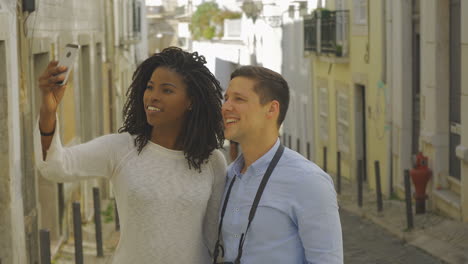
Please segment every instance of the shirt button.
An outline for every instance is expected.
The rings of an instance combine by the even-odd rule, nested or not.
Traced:
[[[235,208],[235,211],[238,212],[239,212],[239,208]]]
[[[236,234],[236,235],[233,236],[236,238],[238,238],[240,236]]]

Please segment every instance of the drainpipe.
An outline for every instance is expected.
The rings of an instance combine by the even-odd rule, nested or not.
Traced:
[[[387,163],[388,195],[391,197],[394,191],[393,188],[393,136],[392,103],[393,91],[389,90],[389,87],[391,87],[392,81],[392,66],[388,67],[387,68],[387,53],[391,53],[392,47],[390,43],[390,47],[386,47],[387,40],[392,40],[391,36],[386,35],[392,33],[392,1],[383,0],[382,5],[382,39],[383,37],[382,46],[382,74],[381,78],[382,82],[386,85],[386,126],[386,130],[388,131],[387,144]],[[390,77],[390,81],[387,81],[387,70]],[[389,14],[388,16],[389,18],[387,23],[387,10]],[[388,56],[389,60],[392,56]],[[389,52],[386,52],[388,48]]]
[[[316,20],[317,22],[316,41],[317,39],[317,55],[320,56],[321,50],[321,12],[317,12],[317,17],[318,19]],[[321,2],[321,0],[319,0],[317,3],[317,9],[319,9],[322,7]]]

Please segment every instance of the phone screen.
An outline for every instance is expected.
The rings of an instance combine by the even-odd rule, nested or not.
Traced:
[[[78,53],[80,46],[75,44],[67,44],[60,57],[58,66],[65,66],[67,67],[67,71],[62,74],[65,74],[65,79],[60,83],[58,84],[62,85],[66,84],[68,80],[69,74],[74,63],[76,57]]]

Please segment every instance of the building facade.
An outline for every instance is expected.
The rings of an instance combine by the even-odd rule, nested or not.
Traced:
[[[305,22],[305,47],[309,52],[313,65],[314,99],[315,113],[314,117],[316,162],[330,173],[336,174],[338,166],[338,152],[340,156],[341,172],[342,176],[352,181],[357,179],[358,161],[362,161],[361,174],[369,186],[375,186],[374,177],[374,162],[378,161],[383,175],[387,175],[388,165],[387,157],[389,132],[386,127],[388,108],[388,104],[386,96],[387,90],[384,72],[384,59],[385,55],[382,37],[382,31],[384,23],[383,16],[382,1],[338,0],[327,1],[323,7],[319,7]],[[389,185],[388,181],[382,181],[383,190],[388,194]]]
[[[305,21],[305,49],[309,51],[314,67],[313,77],[315,102],[316,161],[331,174],[336,174],[339,151],[342,176],[356,183],[359,170],[369,188],[375,189],[375,161],[379,162],[382,190],[385,195],[404,198],[404,171],[413,168],[416,156],[419,152],[428,157],[432,176],[427,188],[429,209],[458,220],[468,221],[467,138],[467,118],[464,110],[468,84],[463,73],[468,64],[466,46],[468,3],[456,0],[400,1],[330,0]]]
[[[427,188],[429,208],[457,220],[468,221],[468,162],[467,158],[468,130],[467,98],[468,90],[468,79],[462,73],[468,71],[468,2],[458,0],[432,0],[426,1],[414,0],[412,1],[387,1],[388,12],[391,16],[387,22],[390,33],[388,56],[390,65],[388,69],[393,88],[392,96],[393,106],[393,147],[392,156],[396,190],[401,193],[403,170],[412,167],[412,155],[421,152],[428,157],[432,176]]]

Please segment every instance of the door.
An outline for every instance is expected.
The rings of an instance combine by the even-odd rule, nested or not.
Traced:
[[[415,155],[419,152],[420,123],[420,22],[419,18],[420,12],[419,13],[420,1],[418,0],[413,0],[413,24],[412,47],[413,58],[412,73],[413,77],[412,82],[412,102],[413,100],[412,109],[412,154]]]

